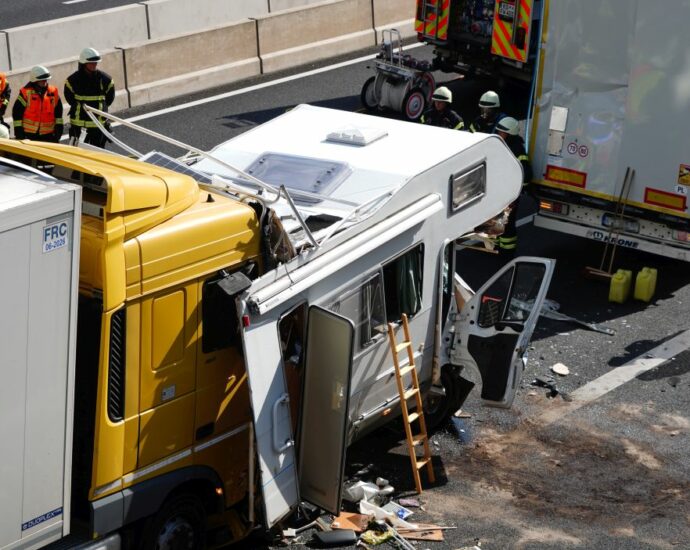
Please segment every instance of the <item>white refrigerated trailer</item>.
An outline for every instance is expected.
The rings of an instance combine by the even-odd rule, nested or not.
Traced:
[[[81,187],[69,184],[58,185],[52,177],[3,158],[0,168],[0,308],[3,313],[0,317],[0,440],[2,444],[2,459],[0,463],[0,548],[37,548],[59,539],[69,532],[69,508],[76,323],[79,260]]]

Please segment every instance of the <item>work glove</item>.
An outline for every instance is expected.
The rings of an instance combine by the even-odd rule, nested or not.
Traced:
[[[59,142],[62,136],[63,132],[63,125],[56,125],[55,128],[53,135],[53,141],[57,143]]]
[[[69,137],[71,138],[75,138],[79,139],[81,132],[82,128],[80,126],[76,126],[72,124],[71,123],[69,130]]]
[[[14,135],[15,139],[20,140],[24,139],[25,138],[25,134],[24,130],[22,126],[15,126],[14,129]]]

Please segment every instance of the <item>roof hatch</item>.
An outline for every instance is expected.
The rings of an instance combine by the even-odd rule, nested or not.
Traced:
[[[388,135],[387,131],[382,129],[374,128],[348,127],[330,132],[327,136],[326,141],[359,146],[366,146]]]

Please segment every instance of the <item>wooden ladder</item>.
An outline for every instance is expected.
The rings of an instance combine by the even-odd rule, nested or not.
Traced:
[[[407,444],[417,493],[422,493],[422,488],[419,470],[426,465],[429,483],[434,483],[435,479],[432,462],[417,372],[414,357],[414,352],[411,340],[407,315],[402,314],[402,325],[405,340],[398,344],[396,339],[394,323],[388,323],[388,329],[389,341],[394,363],[396,380],[400,398],[400,403],[406,435]],[[408,358],[408,364],[404,367],[400,368],[399,355],[403,350],[407,350]],[[414,396],[416,402],[416,408],[415,412],[410,413],[408,409],[408,400]],[[407,374],[411,374],[411,387],[406,390],[403,378]],[[417,457],[416,448],[421,445],[423,446],[424,456],[420,458]],[[412,423],[416,421],[418,422],[419,431],[416,435],[412,433]]]

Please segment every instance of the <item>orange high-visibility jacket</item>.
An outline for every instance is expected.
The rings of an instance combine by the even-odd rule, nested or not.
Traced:
[[[23,113],[19,110],[21,118],[14,116],[14,127],[22,126],[26,134],[32,134],[44,136],[54,133],[56,125],[63,126],[62,113],[62,104],[60,100],[58,88],[49,85],[43,95],[32,86],[26,86],[20,89],[17,101],[23,108]]]

